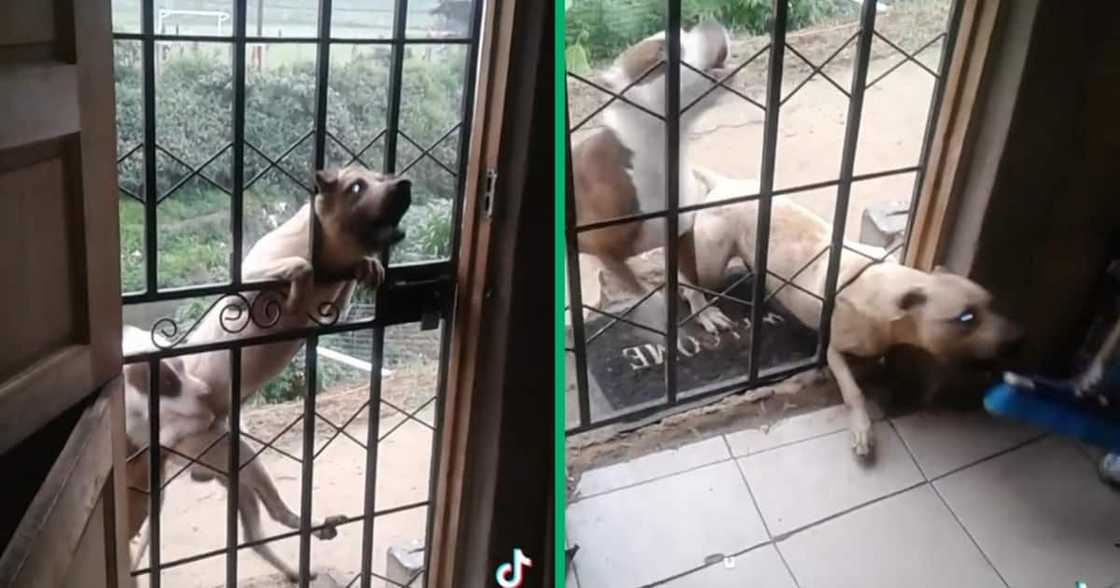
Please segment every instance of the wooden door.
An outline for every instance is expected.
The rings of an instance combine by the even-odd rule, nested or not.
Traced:
[[[43,475],[4,475],[7,484],[32,489],[4,530],[0,566],[0,586],[118,585],[123,570],[116,507],[123,497],[123,480],[113,475],[122,458],[120,370],[120,304],[110,0],[3,0],[0,4],[0,277],[0,465],[24,464]]]

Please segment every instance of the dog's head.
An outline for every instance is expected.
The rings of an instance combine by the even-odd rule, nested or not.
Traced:
[[[658,32],[627,48],[615,61],[612,68],[604,74],[603,81],[614,90],[620,91],[632,84],[636,84],[627,97],[656,111],[663,111],[664,91],[664,81],[667,69],[666,41],[664,32]],[[714,85],[708,78],[719,79],[726,74],[725,64],[730,53],[730,37],[726,29],[717,22],[708,20],[701,23],[689,30],[681,32],[680,100],[682,107],[689,105],[703,93]],[[712,104],[714,100],[705,100],[697,106],[703,108]]]
[[[916,344],[941,360],[972,362],[984,362],[1006,357],[1015,352],[1023,341],[1025,332],[1021,327],[992,309],[992,296],[987,290],[967,278],[950,273],[939,266],[922,284],[906,290],[897,302],[899,309],[912,325]]]
[[[406,234],[398,225],[411,204],[411,182],[405,178],[373,172],[358,166],[349,166],[344,168],[331,168],[318,171],[315,176],[317,192],[316,201],[316,210],[325,233],[341,240],[343,245],[353,249],[359,255],[368,256],[402,240]]]

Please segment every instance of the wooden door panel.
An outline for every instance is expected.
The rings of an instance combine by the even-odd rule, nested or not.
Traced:
[[[116,506],[124,495],[123,469],[115,466],[124,458],[121,422],[123,407],[121,379],[119,377],[103,388],[99,398],[83,412],[0,558],[0,586],[120,585],[127,572],[119,555],[124,544]]]
[[[120,372],[120,304],[111,29],[109,0],[8,0],[0,3],[0,144],[0,269],[7,285],[0,292],[0,447],[1,454],[87,396]]]
[[[0,556],[0,586],[121,586],[128,580],[123,514],[115,505],[124,504],[123,460],[124,444],[120,338],[121,328],[110,0],[0,0],[0,277],[0,454],[7,462],[35,463],[35,475],[7,481],[22,499],[0,531],[7,541]],[[67,439],[61,453],[57,453],[56,439]]]
[[[4,198],[0,198],[0,218],[20,219],[0,235],[0,248],[4,262],[2,269],[10,284],[20,284],[5,295],[6,303],[0,307],[0,324],[5,325],[5,335],[10,338],[5,353],[0,354],[0,377],[9,378],[31,367],[40,360],[64,351],[71,345],[81,346],[85,339],[79,314],[85,307],[82,294],[85,288],[74,257],[77,236],[71,234],[70,227],[75,225],[77,202],[66,186],[64,158],[59,155],[32,164],[0,172],[0,186],[6,186]]]

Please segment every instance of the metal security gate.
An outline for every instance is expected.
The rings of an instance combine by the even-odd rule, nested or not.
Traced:
[[[876,14],[909,2],[839,1],[835,5],[859,5],[854,31],[839,45],[814,61],[787,36],[793,15],[791,6],[813,4],[796,0],[773,0],[767,15],[765,44],[748,48],[744,62],[726,64],[731,71],[717,78],[681,60],[682,0],[667,0],[664,13],[665,51],[662,59],[620,90],[611,88],[588,73],[588,50],[568,51],[567,109],[569,122],[566,209],[566,255],[568,271],[567,338],[568,389],[567,434],[574,435],[607,425],[652,418],[682,403],[760,386],[824,364],[835,294],[848,284],[838,284],[841,251],[867,255],[843,244],[852,188],[862,182],[911,174],[915,177],[906,199],[911,213],[915,208],[961,14],[961,0],[950,0],[942,29],[909,52],[876,28]],[[664,247],[663,274],[643,296],[615,309],[584,303],[579,236],[588,232],[653,219],[664,219],[666,243],[675,243],[679,215],[749,201],[758,202],[756,257],[746,263],[751,268],[719,290],[699,288],[711,304],[724,303],[744,307],[742,322],[751,343],[736,359],[746,366],[736,373],[720,376],[722,366],[702,365],[718,377],[687,390],[682,388],[682,361],[695,361],[702,347],[682,334],[699,313],[684,317],[678,295],[666,295],[664,328],[636,321],[632,313],[658,292],[673,293],[690,286],[678,283],[679,254],[675,246]],[[572,168],[573,135],[585,129],[591,121],[616,103],[627,105],[664,124],[665,208],[591,221],[578,218]],[[679,178],[681,145],[690,139],[681,135],[680,117],[708,95],[721,89],[741,100],[744,108],[763,111],[760,169],[743,169],[740,177],[758,175],[757,191],[687,206],[680,205]],[[908,62],[922,69],[934,80],[916,162],[904,167],[856,173],[856,158],[866,91]],[[834,179],[775,186],[775,173],[780,117],[783,106],[816,75],[845,96],[848,104],[837,175]],[[767,269],[772,200],[824,188],[836,189],[831,215],[832,242],[792,276],[781,276]],[[766,276],[822,302],[821,322],[813,334],[795,333],[796,337],[811,337],[812,350],[801,357],[769,365],[760,359],[765,331],[790,322],[788,316],[769,308],[777,292],[766,292],[766,280],[753,277]],[[642,385],[648,393],[633,393],[619,405],[598,403],[611,384],[596,380],[617,375],[624,360],[653,374]],[[657,73],[664,72],[665,112],[655,112],[629,99],[627,93]],[[761,64],[766,54],[765,95],[757,99],[728,83],[752,64]],[[822,296],[793,283],[799,274],[824,256],[828,259],[826,286]],[[679,84],[683,70],[705,77],[711,85],[701,96],[683,105]],[[848,47],[854,47],[850,83],[846,86],[829,77],[825,70]],[[604,340],[621,328],[642,334],[648,342],[619,349],[602,349]],[[574,118],[572,104],[573,88],[589,89],[606,99]],[[896,62],[874,75],[868,73],[873,41],[895,53]],[[783,79],[785,60],[793,58],[809,70],[805,79]],[[943,50],[936,70],[921,62],[917,56],[940,42]],[[582,44],[588,33],[574,31],[569,7],[569,44]],[[888,248],[888,257],[905,249],[910,228],[908,218],[902,240]],[[634,23],[620,20],[615,29],[625,29]],[[608,58],[616,57],[623,49],[617,48]],[[591,373],[600,362],[598,378]]]
[[[364,450],[364,507],[341,516],[334,527],[361,526],[360,572],[345,580],[348,586],[417,586],[426,581],[427,560],[406,579],[389,578],[373,564],[374,527],[385,516],[427,508],[425,540],[431,537],[431,509],[437,476],[441,416],[459,234],[483,4],[480,0],[394,0],[374,9],[360,2],[333,0],[114,0],[114,35],[118,56],[118,161],[122,209],[122,241],[127,239],[123,208],[142,207],[142,240],[135,252],[122,242],[122,266],[140,258],[139,281],[124,284],[124,312],[195,300],[195,312],[162,317],[152,325],[152,349],[126,355],[125,364],[147,363],[150,376],[150,439],[159,439],[159,361],[214,350],[228,354],[232,393],[227,431],[202,452],[224,441],[229,447],[228,463],[215,474],[228,477],[224,546],[170,559],[162,556],[161,505],[168,485],[192,467],[209,467],[171,447],[143,448],[129,456],[129,464],[147,462],[149,488],[130,487],[129,494],[146,496],[151,523],[146,563],[131,573],[155,588],[166,570],[225,556],[225,585],[238,586],[238,555],[258,544],[298,538],[300,586],[307,586],[312,568],[312,504],[315,459],[335,440],[345,436]],[[370,303],[353,305],[373,312],[343,314],[332,304],[321,304],[311,327],[196,344],[188,339],[200,321],[199,308],[270,327],[278,318],[277,282],[243,282],[241,260],[258,235],[246,230],[251,190],[271,174],[279,190],[313,199],[312,170],[353,163],[407,177],[426,165],[429,180],[445,191],[427,210],[445,232],[436,247],[390,267],[386,251],[387,280]],[[175,193],[194,182],[228,197],[228,236],[219,243],[203,243],[200,252],[212,245],[227,255],[226,280],[184,284],[161,274],[161,265],[173,255],[162,248],[164,209]],[[185,49],[217,48],[205,57],[228,55],[230,77],[214,85],[229,109],[214,104],[211,116],[221,124],[228,119],[228,137],[208,156],[191,159],[178,150],[192,139],[161,129],[162,117],[173,115],[178,102],[161,111],[158,100],[176,101],[175,87],[157,76],[167,57]],[[302,413],[272,439],[255,438],[241,428],[240,388],[242,351],[252,346],[291,340],[304,341]],[[270,448],[300,465],[299,529],[253,541],[239,541],[238,504],[239,478],[244,467]],[[309,84],[306,100],[278,105],[296,117],[310,109],[306,129],[289,136],[287,145],[266,145],[247,136],[247,121],[255,115],[247,102],[247,79],[273,54],[285,60],[302,49],[314,50],[314,60],[292,65],[286,72]],[[395,324],[438,330],[438,368],[434,394],[411,410],[394,405],[381,395],[387,329]],[[418,423],[432,431],[430,462],[426,499],[378,511],[376,499],[379,444],[405,423]],[[348,419],[336,423],[316,410],[324,359],[318,349],[320,338],[344,333],[361,334],[352,341],[367,340],[369,397]],[[401,118],[411,73],[406,66],[411,52],[427,52],[416,59],[444,56],[440,66],[455,74],[456,98],[449,128],[429,129],[427,139],[407,129]],[[386,57],[387,78],[365,87],[385,94],[385,119],[354,117],[351,126],[363,136],[359,144],[336,127],[347,120],[335,107],[339,91],[331,84],[356,81],[332,78],[332,55],[348,52],[359,63],[366,47]],[[302,453],[297,456],[276,447],[278,437],[302,424]],[[140,106],[122,99],[122,81],[134,67]],[[366,439],[358,439],[345,430],[364,411],[369,419]],[[121,121],[133,108],[143,127],[130,137]],[[398,424],[378,430],[383,406],[400,414]],[[240,441],[250,437],[260,448],[250,457],[239,455]],[[326,424],[333,432],[323,445],[316,443],[316,424]],[[161,456],[173,456],[181,463],[160,472]],[[205,127],[211,120],[192,119],[184,128]],[[232,335],[241,323],[222,321],[222,327]],[[417,417],[424,410],[435,410],[431,422]],[[265,13],[278,16],[265,26]],[[183,68],[199,67],[198,58]],[[280,99],[265,95],[259,103]]]

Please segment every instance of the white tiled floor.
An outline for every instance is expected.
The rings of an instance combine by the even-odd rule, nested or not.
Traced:
[[[765,431],[741,431],[585,473],[566,514],[568,542],[580,546],[568,584],[585,588],[642,586],[783,588],[992,587],[1020,588],[1070,586],[1080,579],[1095,588],[1120,583],[1120,495],[1099,483],[1091,457],[1076,444],[978,414],[920,414],[876,422],[876,461],[863,465],[850,453],[842,406],[792,418]]]

